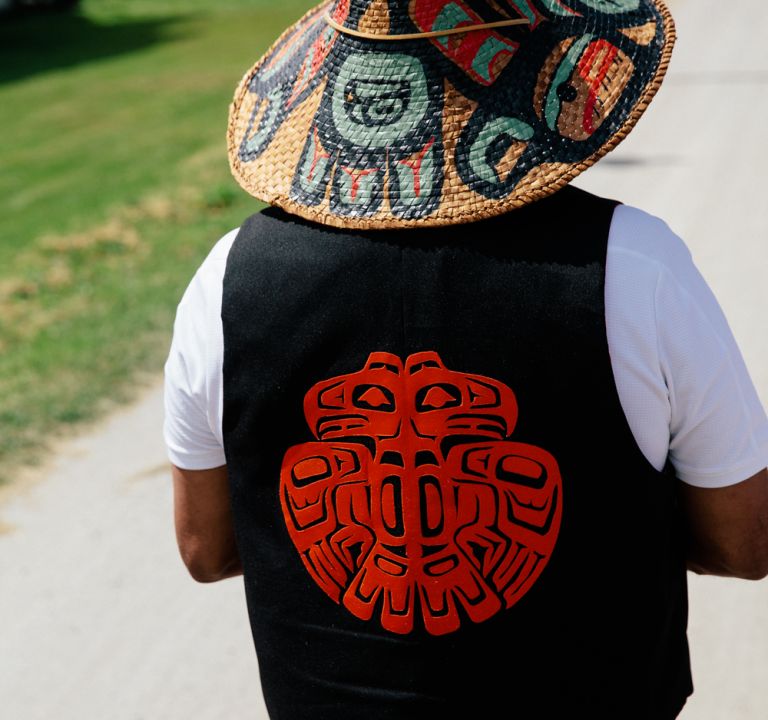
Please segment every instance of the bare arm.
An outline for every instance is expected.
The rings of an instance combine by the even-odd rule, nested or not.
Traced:
[[[213,582],[242,574],[242,567],[236,546],[232,519],[226,466],[205,470],[185,470],[172,465],[174,492],[174,512],[177,541],[181,556],[192,577],[199,582]]]
[[[687,529],[688,553],[688,568],[696,573],[754,579],[762,579],[768,575],[768,470],[764,469],[748,479],[735,485],[713,489],[699,488],[681,482],[681,495]]]

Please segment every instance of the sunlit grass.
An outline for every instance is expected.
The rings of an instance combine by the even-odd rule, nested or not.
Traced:
[[[129,398],[142,373],[158,374],[167,351],[174,308],[194,270],[216,240],[259,206],[236,186],[228,172],[225,145],[227,107],[239,78],[278,33],[310,4],[305,2],[175,1],[85,0],[78,15],[30,17],[0,26],[0,476],[8,479],[10,463],[33,458],[37,450],[64,425],[90,418],[114,401]]]

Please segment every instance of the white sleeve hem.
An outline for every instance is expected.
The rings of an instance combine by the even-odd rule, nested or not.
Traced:
[[[768,446],[765,446],[762,452],[735,468],[710,472],[694,471],[688,471],[684,468],[676,467],[677,477],[687,484],[702,488],[718,488],[736,484],[748,479],[768,466]]]
[[[184,470],[208,470],[226,465],[226,459],[223,451],[212,451],[204,453],[197,453],[193,454],[186,452],[178,452],[175,448],[167,447],[167,454],[168,458],[173,465]]]

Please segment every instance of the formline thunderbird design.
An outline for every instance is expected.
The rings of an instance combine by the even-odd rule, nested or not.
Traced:
[[[456,631],[464,621],[481,622],[518,602],[540,577],[555,547],[562,515],[562,483],[557,460],[543,448],[510,440],[517,418],[517,401],[510,387],[493,378],[448,369],[435,350],[410,354],[405,361],[390,352],[372,352],[362,370],[316,382],[304,396],[304,414],[315,440],[291,446],[283,457],[280,482],[280,500],[288,532],[308,573],[328,596],[362,620],[371,620],[377,612],[383,629],[405,635],[415,629],[419,616],[428,634],[440,635]]]

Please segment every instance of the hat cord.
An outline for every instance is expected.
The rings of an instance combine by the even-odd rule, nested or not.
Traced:
[[[327,14],[323,17],[328,25],[339,32],[361,39],[391,41],[399,41],[440,37],[465,33],[478,30],[518,25],[529,25],[530,21],[524,18],[511,19],[473,25],[416,33],[394,34],[379,34],[350,29],[340,24]]]

